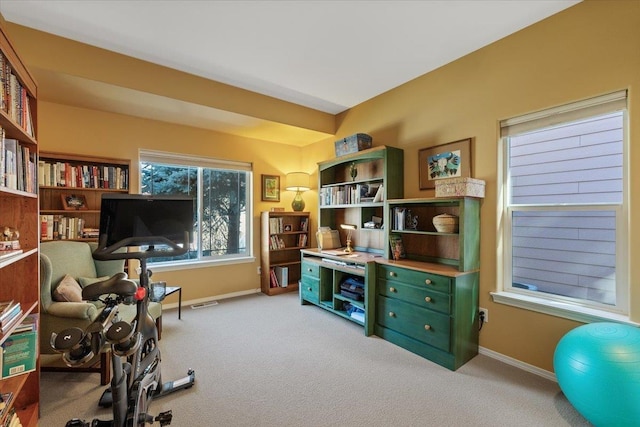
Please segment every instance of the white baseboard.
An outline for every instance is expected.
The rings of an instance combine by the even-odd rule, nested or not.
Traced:
[[[537,375],[555,382],[557,381],[555,374],[553,373],[510,357],[496,352],[483,347],[479,347],[479,354],[487,356],[523,370]]]
[[[230,293],[216,296],[217,297],[211,297],[182,301],[182,308],[188,307],[194,304],[201,304],[206,303],[212,301],[217,301],[230,298],[247,295],[253,294],[262,292],[260,288]],[[178,308],[178,303],[163,304],[163,309],[169,309]]]

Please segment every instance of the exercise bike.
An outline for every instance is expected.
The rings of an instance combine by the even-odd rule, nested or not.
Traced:
[[[141,427],[158,421],[162,427],[171,423],[172,411],[163,412],[154,417],[149,412],[149,405],[153,399],[193,386],[196,373],[190,369],[184,378],[162,384],[161,359],[156,325],[148,310],[151,288],[150,278],[152,273],[147,268],[147,258],[176,256],[186,253],[189,247],[189,234],[185,231],[183,244],[179,244],[162,236],[127,238],[107,247],[106,238],[101,237],[98,248],[93,255],[95,259],[106,260],[138,259],[140,263],[139,285],[128,279],[126,273],[118,273],[110,278],[87,286],[82,291],[83,300],[103,301],[104,307],[95,321],[83,331],[79,328],[70,328],[51,336],[51,346],[63,355],[63,359],[68,366],[79,366],[94,358],[107,344],[111,351],[111,361],[113,374],[109,389],[102,395],[100,406],[112,406],[113,420],[94,419],[90,423],[76,418],[67,422],[66,427]],[[136,317],[131,323],[119,320],[118,307],[121,303],[137,305]],[[147,250],[135,252],[121,251],[124,247],[148,246]],[[156,250],[155,245],[166,245],[170,250]]]

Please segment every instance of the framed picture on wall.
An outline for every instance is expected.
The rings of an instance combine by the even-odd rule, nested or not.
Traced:
[[[261,200],[271,202],[280,202],[280,175],[261,175],[262,185],[262,196]]]
[[[420,190],[431,189],[435,188],[435,182],[439,179],[461,177],[471,177],[471,146],[472,138],[465,139],[437,146],[419,150],[419,185]]]

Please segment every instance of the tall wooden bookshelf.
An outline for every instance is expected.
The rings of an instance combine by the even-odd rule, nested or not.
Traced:
[[[125,159],[86,156],[61,153],[41,152],[38,165],[39,170],[40,208],[40,236],[42,241],[68,239],[66,240],[96,241],[99,222],[101,198],[103,193],[128,193],[130,161]],[[65,202],[70,198],[83,204],[77,209]]]
[[[16,327],[30,314],[37,318],[39,311],[39,231],[38,226],[37,163],[38,147],[36,138],[37,100],[37,84],[16,52],[7,33],[5,20],[0,14],[0,76],[2,85],[0,96],[2,103],[0,110],[0,196],[0,239],[18,241],[20,247],[13,252],[4,251],[0,256],[0,301],[14,301],[20,303],[22,313],[0,337],[0,345],[19,338],[19,333],[14,333]],[[0,380],[0,391],[14,393],[9,405],[0,422],[3,426],[14,409],[23,427],[37,427],[39,414],[40,365],[37,344],[33,349],[35,370],[18,368],[12,376]],[[36,330],[36,344],[38,339]]]

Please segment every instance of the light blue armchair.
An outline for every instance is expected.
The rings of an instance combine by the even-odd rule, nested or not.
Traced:
[[[106,385],[110,380],[110,364],[108,354],[103,352],[98,359],[90,363],[85,367],[67,367],[61,361],[61,355],[53,350],[50,344],[51,332],[58,333],[68,328],[75,327],[83,329],[93,322],[99,313],[101,302],[80,302],[56,301],[54,296],[56,289],[67,274],[72,277],[83,287],[99,278],[109,277],[116,273],[124,271],[124,260],[108,261],[95,261],[92,255],[98,244],[91,242],[63,241],[41,242],[40,255],[40,294],[41,300],[40,323],[40,349],[42,364],[42,371],[64,371],[99,372],[101,376],[101,384]],[[148,310],[158,326],[158,335],[160,338],[162,309],[162,304],[151,302]],[[131,321],[135,316],[136,305],[121,304],[119,310],[122,320]]]

